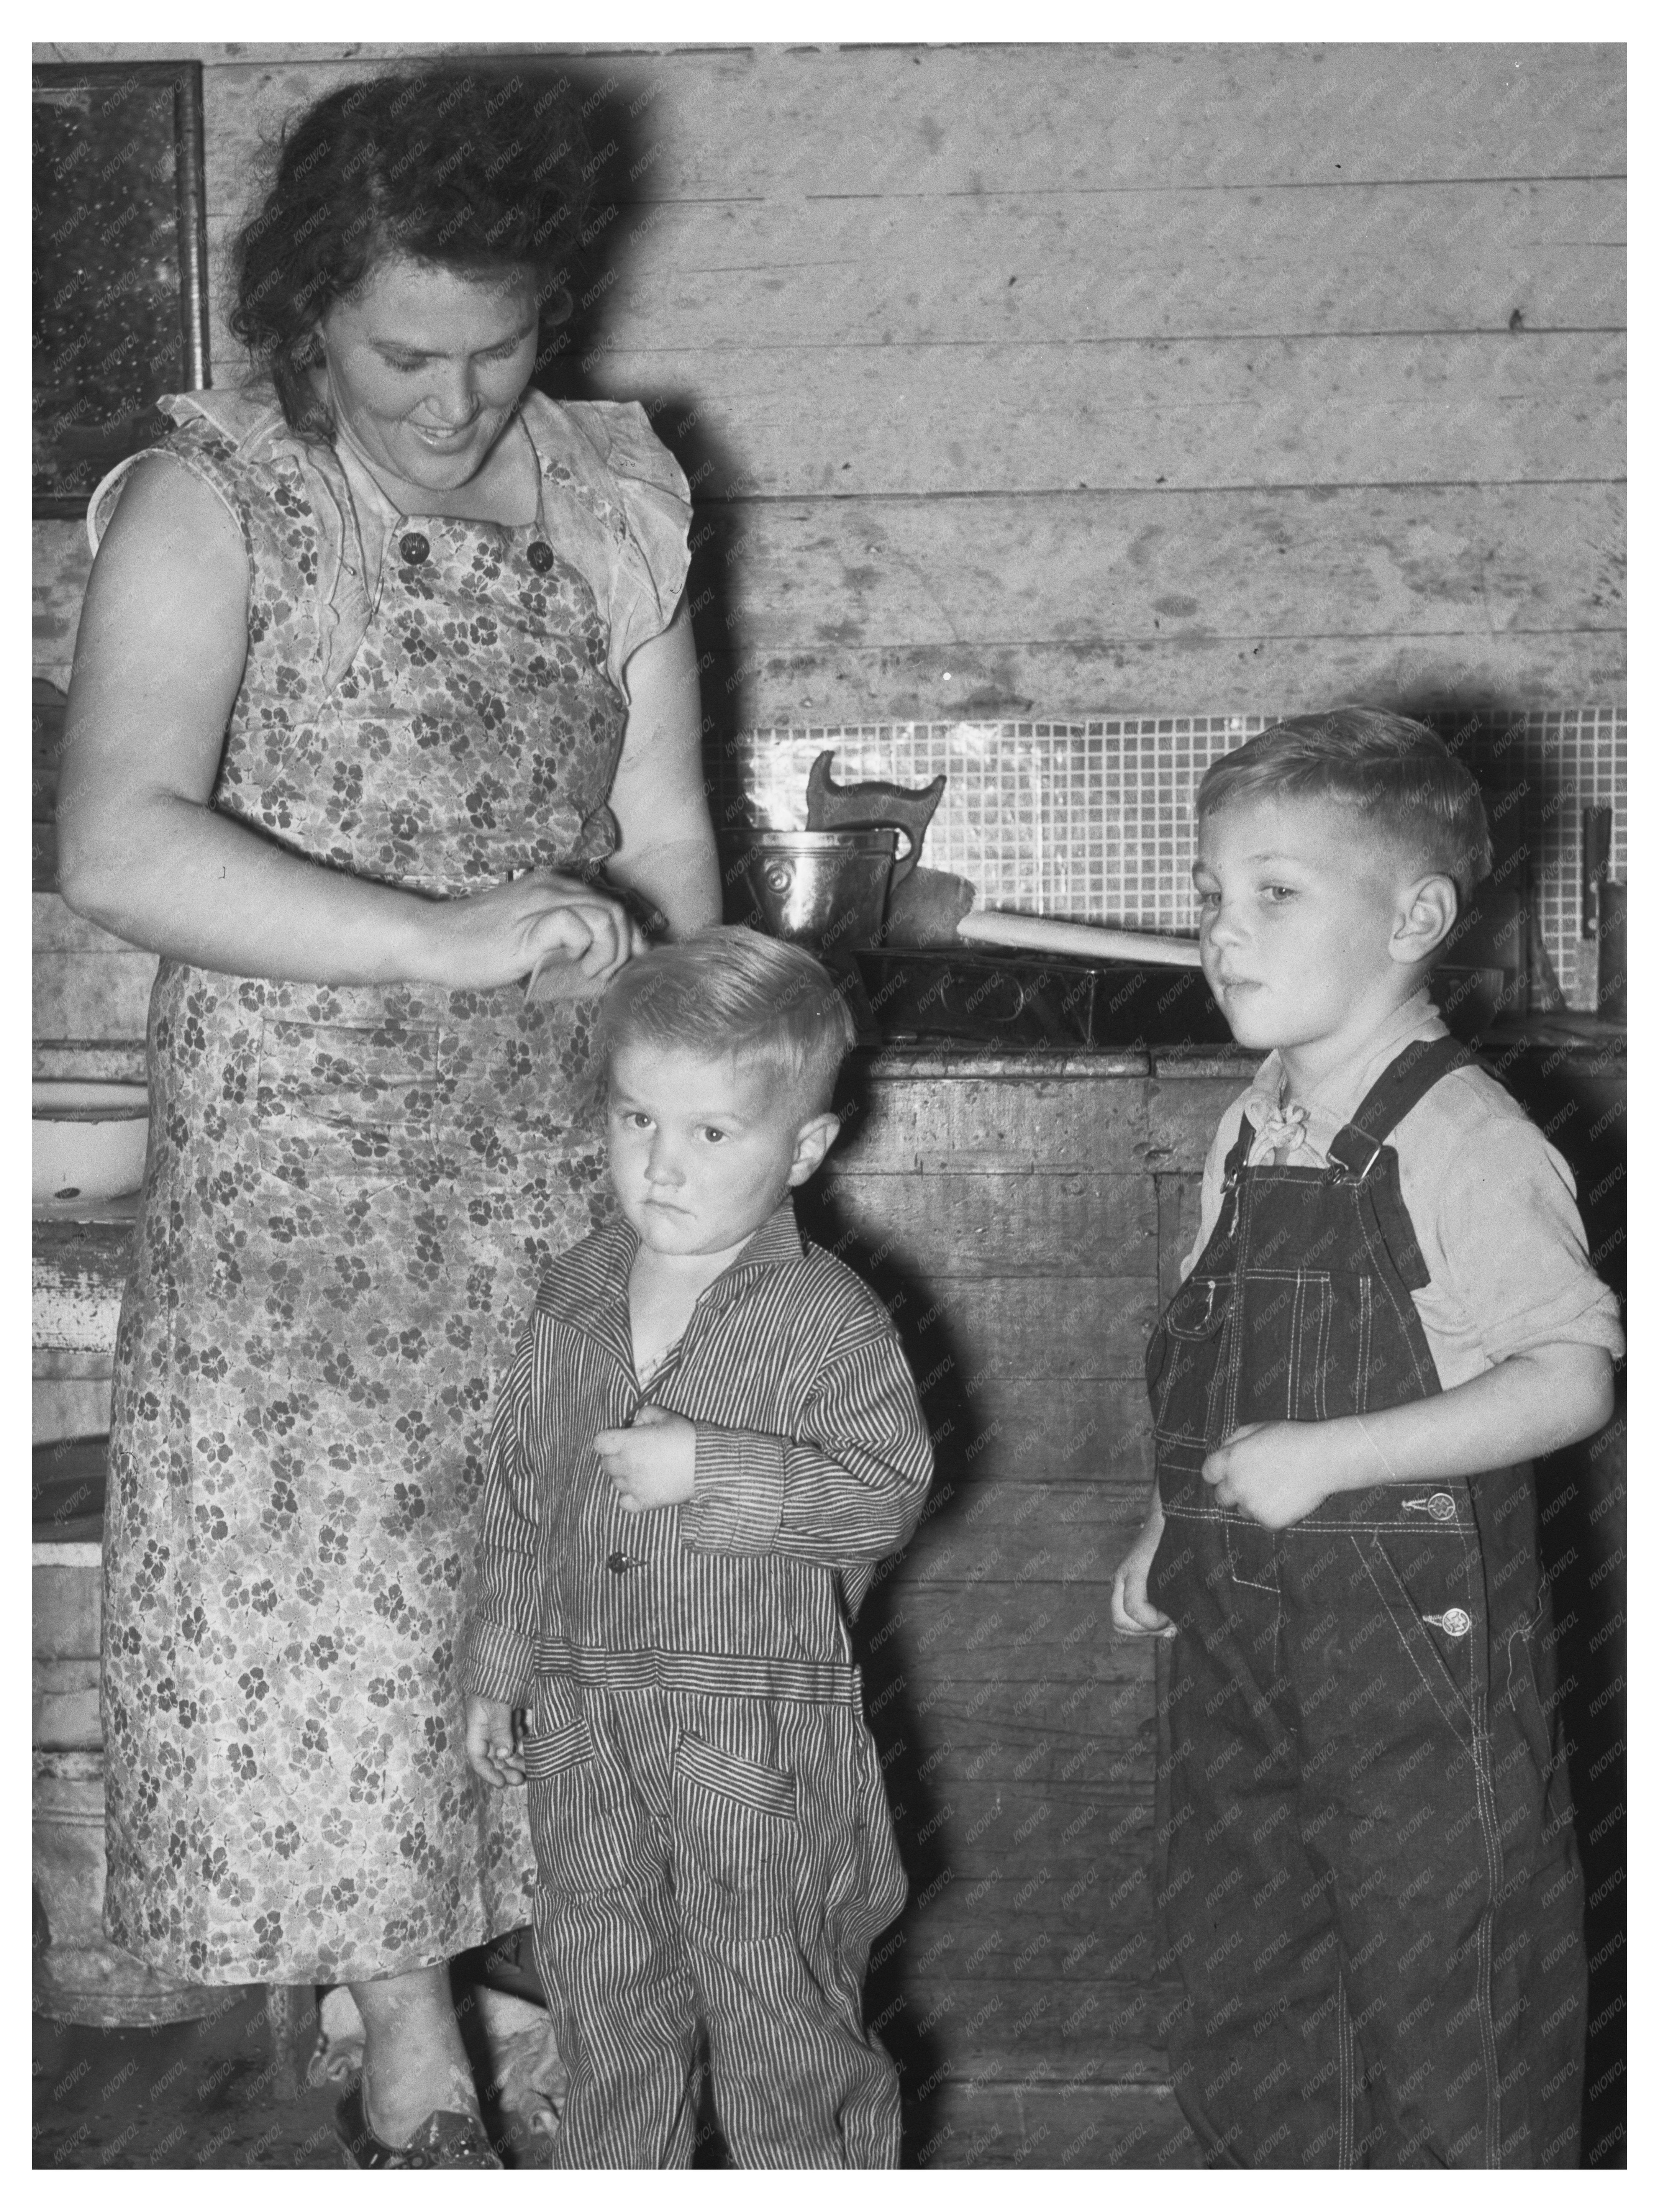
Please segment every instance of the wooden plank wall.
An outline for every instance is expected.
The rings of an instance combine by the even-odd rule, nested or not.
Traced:
[[[1608,46],[1090,46],[561,49],[559,61],[587,96],[599,191],[619,204],[599,233],[560,377],[568,389],[645,398],[695,481],[702,517],[696,578],[707,708],[719,726],[1117,711],[1279,711],[1343,697],[1584,703],[1622,696],[1624,100],[1622,49]],[[223,310],[223,243],[274,125],[325,87],[415,48],[204,47],[210,297]],[[46,659],[62,665],[76,577],[64,525],[44,534]],[[63,45],[40,55],[96,59],[111,49]],[[220,325],[216,374],[234,364]]]

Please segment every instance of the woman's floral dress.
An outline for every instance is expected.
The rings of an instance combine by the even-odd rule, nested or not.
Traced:
[[[108,1933],[152,1966],[195,1982],[308,1982],[384,1977],[444,1959],[527,1920],[533,1861],[519,1794],[485,1791],[467,1768],[456,1660],[471,1583],[475,1514],[494,1393],[545,1258],[593,1228],[606,1209],[590,1071],[592,1006],[526,1006],[523,991],[322,986],[239,978],[165,960],[149,1012],[151,1133],[136,1263],[119,1325],[106,1516],[103,1718],[107,1780]],[[526,402],[522,420],[540,462],[541,513],[524,527],[378,514],[328,447],[297,438],[258,387],[175,398],[168,450],[216,491],[239,520],[250,564],[248,665],[228,733],[215,805],[319,864],[440,896],[475,890],[532,864],[580,872],[615,845],[606,799],[625,723],[622,662],[671,619],[687,566],[685,482],[636,407]],[[112,477],[93,500],[94,540],[117,492]]]

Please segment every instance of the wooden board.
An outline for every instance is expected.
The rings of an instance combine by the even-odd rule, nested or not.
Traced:
[[[34,1659],[31,1669],[32,1746],[58,1750],[98,1750],[102,1741],[100,1713],[100,1660],[93,1657]]]
[[[867,2011],[908,2083],[927,2081],[942,2063],[954,2080],[1166,2080],[1164,2021],[1170,2008],[1160,1987],[1158,2006],[1137,2002],[1134,1986],[1123,1981],[987,1979],[958,1965],[957,1953],[941,1954],[934,1946],[935,1969],[924,1976],[908,1972],[902,1989],[889,1997],[879,1982],[868,1991]]]
[[[931,643],[951,669],[956,646],[989,653],[1006,641],[1178,646],[1344,635],[1353,641],[1603,630],[1613,644],[1623,593],[1623,499],[1619,487],[1457,484],[1073,494],[1051,499],[978,495],[944,502],[856,498],[745,505],[729,548],[712,538],[698,556],[711,582],[729,565],[726,588],[757,650],[777,653],[839,642],[865,649]],[[694,564],[694,597],[706,573]]]
[[[122,1296],[131,1260],[134,1231],[131,1223],[35,1222],[33,1229],[32,1261],[32,1341],[39,1352],[106,1357],[113,1349]]]
[[[1144,340],[1504,334],[1518,312],[1526,333],[1621,330],[1625,320],[1625,181],[1615,178],[1346,187],[1337,182],[1288,191],[1136,189],[932,197],[631,202],[620,207],[600,248],[608,283],[597,335],[571,344],[572,356],[592,359],[595,388],[616,392],[630,360],[643,361],[641,391],[657,388],[651,355],[714,356],[750,343],[763,350],[991,345],[1060,346]],[[223,315],[232,216],[209,219],[210,294]],[[216,317],[210,346],[216,378],[235,374],[241,348]],[[696,404],[672,408],[658,428],[673,443]],[[729,397],[729,381],[712,359],[696,389]]]
[[[721,728],[902,720],[947,720],[1218,709],[1271,714],[1307,710],[1346,696],[1407,711],[1502,698],[1512,706],[1620,700],[1624,686],[1624,495],[1620,486],[1466,486],[963,498],[945,502],[869,500],[752,504],[731,509],[709,537],[692,596],[714,592],[699,629],[704,712]]]
[[[31,938],[33,951],[130,955],[136,948],[70,909],[57,892],[31,895]]]
[[[1018,1436],[1006,1437],[1002,1465],[945,1500],[912,1540],[895,1584],[904,1589],[967,1585],[1108,1583],[1144,1519],[1147,1492],[1138,1479],[1112,1482],[1063,1480],[1050,1485],[1030,1480],[1038,1474]]]
[[[1155,711],[1288,712],[1353,695],[1404,708],[1457,699],[1577,703],[1623,696],[1624,497],[1619,486],[1457,486],[978,496],[927,502],[860,498],[710,508],[690,592],[712,592],[699,623],[704,709],[720,730],[797,723]],[[35,524],[35,667],[66,683],[88,564],[84,533],[73,523]]]
[[[31,1364],[31,1438],[33,1444],[48,1443],[89,1433],[108,1431],[111,1424],[112,1358],[106,1355],[101,1363],[106,1371],[101,1376],[71,1376],[60,1371],[73,1355],[34,1353]],[[60,1370],[43,1374],[43,1368]]]
[[[582,356],[585,384],[599,398],[641,399],[689,470],[701,499],[1029,493],[1492,482],[1566,483],[1622,476],[1626,344],[1621,332],[1212,338],[982,343],[766,344],[734,331],[729,345],[692,350],[662,343]]]
[[[944,1873],[971,1886],[980,1881],[1012,1875],[1012,1898],[1022,1909],[1046,1890],[1080,1936],[1097,1928],[1113,1951],[1135,1929],[1152,1923],[1151,1844],[1139,1845],[1132,1857],[1103,1858],[1098,1838],[1142,1801],[1151,1805],[1153,1762],[1150,1753],[1141,1760],[1115,1760],[1122,1771],[1109,1798],[1097,1784],[1087,1792],[1033,1792],[1011,1785],[963,1784],[953,1778],[926,1795],[890,1789],[893,1821],[913,1882],[924,1889]]]
[[[1123,1275],[1143,1273],[1157,1227],[1155,1194],[1145,1175],[1032,1174],[1030,1177],[865,1173],[849,1165],[813,1196],[796,1199],[799,1211],[814,1235],[866,1276],[884,1259],[898,1267],[922,1268],[930,1279],[1095,1271],[1104,1266]],[[1125,1099],[1138,1112],[1139,1099]]]
[[[1201,1218],[1201,1176],[1187,1174],[1168,1174],[1156,1177],[1158,1219],[1158,1286],[1160,1301],[1168,1301],[1182,1279],[1182,1268],[1196,1240]]]
[[[884,1685],[902,1672],[918,1699],[945,1681],[971,1696],[987,1682],[1021,1690],[1038,1684],[1054,1695],[1057,1710],[1078,1684],[1139,1681],[1154,1664],[1153,1639],[1117,1638],[1109,1626],[1109,1577],[1099,1582],[1035,1587],[1003,1582],[944,1587],[896,1587],[868,1599],[854,1638],[872,1706]]]
[[[1145,1163],[1144,1085],[1106,1078],[1106,1089],[1087,1080],[1047,1077],[1039,1070],[1003,1079],[965,1074],[954,1081],[885,1079],[871,1084],[866,1099],[850,1103],[843,1116],[843,1135],[833,1157],[835,1175],[964,1173],[990,1175],[1136,1174]]]
[[[1216,1076],[1164,1076],[1149,1086],[1147,1099],[1149,1136],[1147,1157],[1159,1177],[1178,1175],[1200,1176],[1223,1115],[1249,1086],[1251,1071],[1248,1066]]]
[[[1127,186],[1111,192],[1039,186],[1012,193],[635,201],[623,207],[605,234],[602,355],[714,354],[750,344],[761,350],[1081,343],[1147,339],[1504,333],[1518,311],[1527,333],[1623,327],[1626,189],[1620,178],[1346,186],[1334,179],[1289,191]]]
[[[1033,2083],[956,2080],[947,2074],[937,2082],[914,2119],[912,2158],[922,2169],[988,2171],[1116,2169],[1170,2172],[1195,2169],[1202,2164],[1195,2138],[1182,2118],[1168,2084],[1047,2080]]]
[[[1618,46],[1239,46],[980,45],[943,46],[563,49],[556,59],[595,106],[588,125],[598,154],[615,141],[600,189],[618,190],[636,162],[658,198],[722,200],[817,195],[922,197],[1063,189],[1109,194],[1127,187],[1272,188],[1410,179],[1430,190],[1449,179],[1619,174],[1623,167],[1624,56]],[[387,65],[367,49],[360,60],[246,61],[246,49],[209,74],[205,171],[210,211],[238,204],[270,137],[292,112],[334,84]]]
[[[94,1661],[100,1649],[101,1578],[95,1547],[85,1546],[86,1561],[81,1564],[39,1564],[32,1566],[32,1657],[41,1662]]]
[[[963,1757],[986,1758],[985,1773],[1021,1779],[1032,1771],[1066,1784],[1090,1771],[1089,1747],[1103,1741],[1133,1738],[1144,1731],[1152,1715],[1154,1674],[1152,1639],[1116,1637],[1111,1632],[1104,1595],[1097,1591],[1089,1611],[1080,1613],[1073,1627],[1090,1629],[1090,1673],[1066,1686],[1048,1677],[1018,1684],[995,1674],[975,1681],[952,1672],[913,1690],[909,1704],[919,1739],[926,1737],[932,1758],[947,1741],[963,1747]]]
[[[91,556],[83,524],[77,520],[36,520],[31,524],[33,659],[33,672],[67,687]]]
[[[915,1369],[925,1412],[934,1426],[939,1480],[972,1497],[983,1486],[1017,1480],[1085,1486],[1112,1483],[1143,1498],[1151,1474],[1149,1410],[1142,1374],[1034,1381],[1022,1376],[989,1374],[951,1353],[951,1366],[940,1373],[939,1362]]]
[[[975,2033],[969,2013],[958,2008],[955,2042],[965,2070],[993,2075],[1044,2071],[1066,2059],[1068,2071],[1120,2076],[1133,2069],[1121,2062],[1090,2069],[1091,2051],[1079,2051],[1076,2028],[1067,2029],[1064,2013],[1049,2007],[1029,2026],[1016,2051],[1006,2031],[1011,2011],[1040,1988],[1074,2005],[1088,1997],[1093,2039],[1157,2054],[1167,2038],[1169,2015],[1182,2000],[1179,1983],[1155,1972],[1152,1963],[1158,1940],[1152,1929],[1123,1942],[1115,1961],[1103,1946],[1034,1918],[1031,1933],[1016,1934],[1014,1921],[981,1882],[947,1884],[924,1908],[910,1911],[874,1947],[872,1970],[877,1990],[902,1983],[912,2019],[923,2014],[935,1989],[951,1983],[972,1990],[975,2006],[1000,1993],[1000,2027]],[[954,1894],[963,1902],[947,1913],[947,1902]]]
[[[1149,1272],[1144,1278],[1065,1277],[983,1281],[962,1279],[932,1290],[921,1285],[896,1294],[889,1307],[916,1372],[926,1375],[949,1358],[964,1391],[971,1393],[979,1376],[1071,1379],[1136,1376],[1141,1373],[1146,1340],[1157,1310],[1156,1277]]]
[[[106,951],[36,951],[32,963],[33,1034],[43,1038],[81,1038],[103,1042],[142,1039],[145,1034],[150,994],[158,965],[156,955],[119,945]]]

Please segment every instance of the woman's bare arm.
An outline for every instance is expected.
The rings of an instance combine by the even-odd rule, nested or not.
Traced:
[[[622,833],[621,848],[608,867],[611,877],[649,899],[669,922],[671,937],[679,938],[720,919],[721,906],[717,858],[709,822],[701,751],[701,708],[695,647],[688,610],[684,599],[668,629],[637,649],[626,667],[630,706],[626,734],[610,801]]]
[[[586,988],[603,980],[627,953],[627,926],[618,907],[580,883],[531,876],[466,899],[434,902],[320,866],[282,849],[209,804],[246,655],[246,559],[234,521],[209,489],[176,465],[158,458],[133,470],[93,568],[77,641],[58,793],[59,884],[68,904],[131,943],[209,968],[239,975],[343,983],[412,981],[483,988],[526,975],[544,952],[565,953]]]

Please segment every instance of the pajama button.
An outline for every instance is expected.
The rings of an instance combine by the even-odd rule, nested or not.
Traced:
[[[411,565],[419,565],[428,559],[430,550],[429,540],[419,532],[411,532],[404,535],[399,543],[399,552],[404,561]]]
[[[1433,1493],[1427,1501],[1427,1510],[1431,1519],[1437,1522],[1443,1523],[1455,1518],[1456,1510],[1454,1499],[1448,1492]]]
[[[627,1571],[629,1563],[629,1555],[620,1551],[615,1551],[608,1556],[605,1563],[609,1571],[614,1574],[620,1575]]]
[[[528,545],[526,556],[531,565],[538,574],[544,574],[550,571],[554,564],[554,556],[550,547],[538,539]]]
[[[1445,1633],[1451,1637],[1460,1638],[1468,1634],[1472,1627],[1471,1616],[1461,1607],[1452,1607],[1439,1617],[1438,1625]]]

